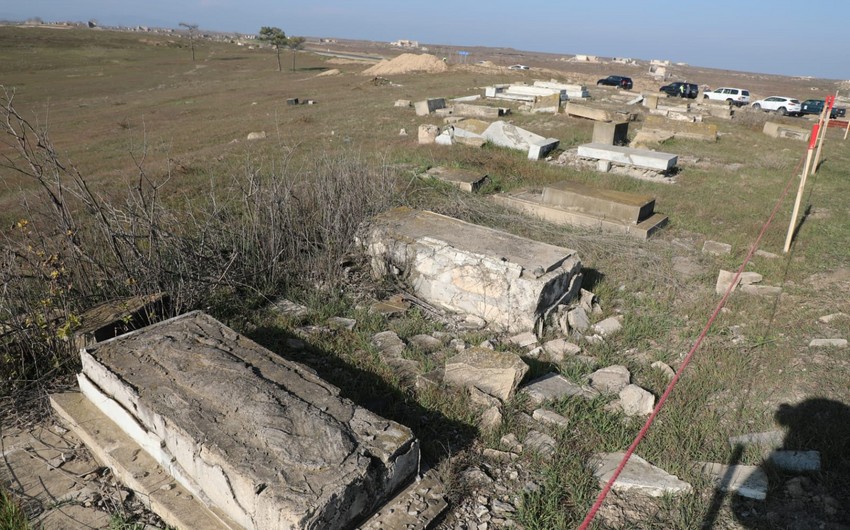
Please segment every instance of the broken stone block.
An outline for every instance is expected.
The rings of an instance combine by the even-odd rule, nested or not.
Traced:
[[[291,301],[287,299],[281,298],[272,303],[270,307],[271,310],[286,317],[297,319],[302,319],[309,314],[309,309],[305,306]]]
[[[778,450],[770,453],[767,458],[774,466],[787,472],[810,472],[819,471],[821,467],[820,451],[806,451]]]
[[[547,401],[561,399],[565,397],[572,396],[580,397],[586,399],[590,399],[598,395],[597,391],[589,387],[583,387],[570,381],[561,375],[557,374],[553,372],[540,377],[530,382],[521,388],[528,396],[531,403],[537,407]]]
[[[403,277],[419,297],[446,310],[480,317],[495,328],[517,333],[533,329],[535,324],[556,305],[566,303],[579,292],[581,280],[581,263],[574,251],[534,241],[430,212],[400,207],[379,215],[362,228],[360,242],[370,257],[373,272],[379,276],[393,274]]]
[[[592,143],[596,143],[608,145],[624,145],[628,144],[628,130],[629,122],[606,122],[598,121],[594,123],[592,138]]]
[[[426,116],[437,110],[446,108],[446,103],[444,98],[434,98],[416,102],[414,104],[415,111],[418,116]]]
[[[553,361],[558,362],[564,359],[565,356],[571,356],[576,355],[581,352],[581,348],[579,346],[564,339],[554,339],[543,344],[543,348]]]
[[[409,338],[408,341],[410,345],[426,353],[431,353],[438,350],[442,347],[442,341],[430,335],[424,334],[419,334]]]
[[[503,121],[496,121],[489,125],[482,135],[487,140],[496,145],[527,152],[529,160],[538,160],[544,157],[558,146],[559,140],[551,138],[546,138]]]
[[[768,297],[781,295],[782,291],[782,288],[778,286],[758,285],[751,285],[741,285],[739,289],[742,293],[758,296],[764,296]]]
[[[642,416],[650,414],[653,410],[655,405],[655,398],[653,394],[635,384],[629,384],[619,392],[620,403],[623,413],[627,416]]]
[[[439,479],[437,470],[429,470],[422,478],[412,483],[392,499],[364,523],[358,526],[358,530],[421,529],[429,528],[432,522],[438,518],[448,507],[446,496],[445,487]]]
[[[732,248],[730,244],[722,243],[709,240],[705,240],[702,251],[706,253],[718,256],[723,255],[727,255],[731,254]]]
[[[830,339],[812,339],[809,344],[810,348],[832,347],[835,348],[846,348],[848,344],[848,340],[841,338],[834,338]]]
[[[726,271],[721,269],[718,274],[718,278],[716,283],[715,290],[717,294],[724,294],[735,278],[736,272]],[[754,284],[760,282],[764,278],[760,274],[753,272],[742,272],[735,287]]]
[[[532,416],[533,418],[543,424],[554,427],[565,428],[569,426],[569,420],[563,416],[547,409],[538,408],[533,411]]]
[[[411,105],[411,101],[409,100],[400,99],[395,101],[394,106],[395,107],[400,107],[409,108]]]
[[[589,376],[590,386],[602,393],[618,393],[630,383],[631,375],[628,369],[622,365],[614,365],[597,370]]]
[[[688,110],[685,108],[685,113],[681,113],[682,108],[678,111],[670,112],[668,108],[667,118],[654,115],[650,115],[645,118],[643,130],[654,130],[672,133],[675,137],[696,140],[715,142],[717,139],[717,126],[713,124],[694,122],[695,116],[686,114]]]
[[[448,126],[443,129],[439,135],[435,138],[434,143],[438,145],[450,146],[454,144],[454,129],[452,126]]]
[[[534,113],[546,113],[557,114],[560,108],[561,96],[556,93],[549,95],[536,96],[533,101],[531,111]]]
[[[777,448],[782,446],[784,438],[784,432],[780,430],[774,430],[763,432],[746,434],[737,436],[729,437],[728,441],[731,446],[742,445],[758,445],[770,448]]]
[[[768,478],[764,471],[758,466],[744,465],[729,466],[718,463],[699,463],[701,471],[715,480],[718,488],[723,491],[734,492],[741,496],[759,500],[765,500],[768,487]]]
[[[583,307],[576,307],[567,313],[568,322],[571,328],[576,329],[581,332],[586,331],[590,326],[590,320]]]
[[[267,135],[265,131],[260,131],[258,132],[252,132],[247,135],[247,140],[252,141],[256,140],[265,139]]]
[[[337,329],[342,329],[350,331],[353,330],[357,323],[355,319],[346,318],[342,317],[330,317],[327,323],[329,327]]]
[[[160,318],[165,312],[165,297],[161,292],[153,295],[143,295],[125,298],[102,303],[82,313],[79,317],[80,324],[74,331],[73,337],[74,347],[78,350],[88,345],[143,327]]]
[[[614,121],[617,117],[614,113],[605,109],[597,108],[569,101],[565,107],[564,113],[568,115],[584,118],[596,121],[609,122]]]
[[[473,387],[505,402],[513,396],[519,383],[528,371],[528,367],[517,355],[478,348],[470,348],[451,358],[446,361],[444,378],[447,383],[463,387]]]
[[[274,528],[345,528],[371,511],[416,473],[419,459],[418,443],[408,428],[379,417],[339,396],[340,390],[319,378],[314,372],[265,349],[204,314],[195,311],[92,346],[81,352],[82,372],[78,378],[83,394],[127,433],[194,496],[215,507],[247,530]]]
[[[677,477],[651,464],[637,454],[633,454],[612,486],[613,491],[636,493],[652,497],[661,497],[665,495],[677,495],[690,492],[692,488],[690,484],[681,480]],[[607,484],[626,452],[595,454],[590,463],[594,475],[601,485]]]
[[[622,325],[620,321],[620,317],[614,316],[603,320],[597,323],[592,326],[593,331],[603,337],[610,337],[617,333],[622,329]]]
[[[532,332],[525,332],[508,338],[508,341],[522,348],[523,348],[537,344],[538,341],[536,335]]]
[[[527,434],[523,444],[525,448],[530,449],[545,457],[550,458],[554,456],[557,448],[557,443],[553,437],[535,430],[531,430]]]
[[[847,314],[839,312],[840,313],[835,313],[822,316],[818,318],[818,321],[824,324],[829,324],[838,319],[848,318]]]
[[[438,126],[429,124],[423,124],[419,126],[418,133],[418,144],[431,144],[435,143],[437,137],[440,133],[440,129]]]
[[[672,154],[619,146],[591,143],[578,146],[578,156],[591,159],[602,160],[624,165],[654,170],[660,172],[668,172],[676,167],[678,156]]]
[[[764,123],[763,133],[774,138],[788,138],[803,141],[809,141],[811,134],[811,129],[800,127],[778,123],[768,121]]]
[[[451,184],[464,191],[474,193],[490,182],[488,175],[478,172],[437,166],[429,169],[423,175],[440,180]]]
[[[497,119],[502,116],[509,114],[510,108],[493,107],[482,105],[474,105],[462,103],[456,103],[453,108],[454,110],[454,114],[462,116],[487,119]]]

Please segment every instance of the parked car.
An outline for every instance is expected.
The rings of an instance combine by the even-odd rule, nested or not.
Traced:
[[[515,70],[528,70],[531,68],[528,66],[520,64],[515,64],[517,65],[512,65],[508,67],[508,69]]]
[[[825,102],[823,99],[810,99],[802,102],[800,112],[802,115],[811,114],[819,115],[823,110]],[[833,106],[830,112],[830,118],[833,119],[846,116],[846,109]]]
[[[734,105],[741,106],[747,105],[750,101],[750,94],[748,90],[738,88],[722,87],[714,90],[704,92],[703,98],[712,100],[725,101],[729,102]]]
[[[774,111],[782,115],[800,115],[802,109],[800,101],[798,99],[778,96],[772,96],[753,102],[752,105],[752,109],[762,109],[768,111]]]
[[[605,78],[597,80],[597,86],[601,85],[606,86],[612,86],[629,90],[633,89],[633,82],[631,78],[624,76],[615,75],[611,75]]]
[[[697,84],[684,82],[676,82],[663,86],[660,88],[660,92],[664,92],[670,96],[676,96],[694,99],[698,97],[699,88]]]

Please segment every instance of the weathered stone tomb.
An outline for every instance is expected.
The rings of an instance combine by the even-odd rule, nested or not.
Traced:
[[[82,372],[78,378],[82,393],[133,439],[194,496],[245,529],[342,529],[368,514],[418,471],[419,445],[408,428],[378,416],[339,396],[339,390],[302,365],[287,361],[200,312],[192,312],[81,350]]]
[[[581,263],[576,251],[535,241],[431,212],[402,208],[396,208],[378,216],[364,228],[361,243],[370,257],[373,271],[380,276],[394,274],[403,278],[425,300],[450,311],[479,317],[495,328],[516,332],[529,330],[556,305],[568,302],[581,288]]]

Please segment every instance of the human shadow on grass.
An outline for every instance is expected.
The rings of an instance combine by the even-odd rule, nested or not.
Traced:
[[[703,522],[703,529],[713,529],[725,497],[729,495],[729,505],[737,522],[745,528],[757,530],[785,529],[792,530],[817,529],[846,530],[850,524],[850,407],[841,402],[820,398],[812,398],[795,405],[782,404],[775,414],[776,422],[787,430],[780,449],[787,451],[817,451],[820,456],[820,471],[796,472],[782,470],[767,459],[760,464],[768,479],[767,498],[762,500],[746,498],[733,493],[726,494],[718,489]],[[736,445],[728,465],[740,464],[744,447]]]

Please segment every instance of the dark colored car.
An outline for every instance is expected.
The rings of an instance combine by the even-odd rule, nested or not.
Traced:
[[[698,85],[693,83],[679,82],[675,82],[661,87],[660,86],[660,91],[665,93],[671,96],[695,99],[698,95],[699,89]]]
[[[612,75],[602,79],[597,80],[597,86],[601,85],[608,86],[612,86],[629,90],[633,88],[633,83],[632,79],[628,77],[615,75]]]
[[[823,110],[825,102],[823,99],[810,99],[804,101],[801,105],[801,115],[812,114],[819,115]],[[834,119],[846,116],[846,109],[833,106],[830,112],[830,119]]]

